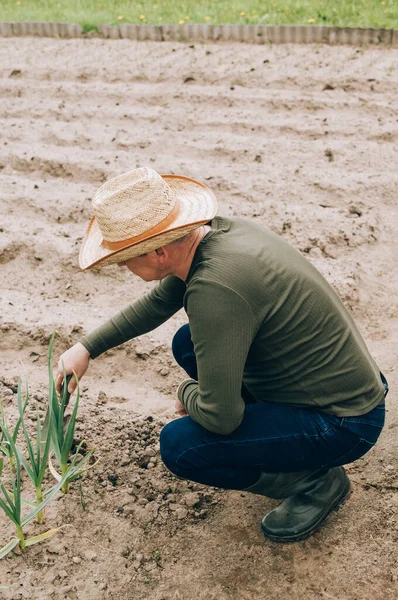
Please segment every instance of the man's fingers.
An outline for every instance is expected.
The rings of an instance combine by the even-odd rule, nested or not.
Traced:
[[[74,370],[72,373],[68,373],[65,378],[63,384],[65,386],[67,386],[67,390],[69,394],[73,393],[77,386],[76,379],[76,374]]]
[[[75,376],[72,376],[69,382],[68,387],[68,391],[71,395],[74,392],[77,386]]]
[[[60,395],[62,386],[63,380],[63,375],[62,373],[58,373],[56,380],[56,390]]]
[[[62,389],[64,384],[64,377],[63,373],[58,373],[56,380],[56,391],[60,394],[62,393]],[[75,375],[73,374],[74,375],[68,374],[72,376],[66,378],[67,380],[70,379],[68,385],[68,391],[71,395],[74,392],[77,386],[76,381]]]

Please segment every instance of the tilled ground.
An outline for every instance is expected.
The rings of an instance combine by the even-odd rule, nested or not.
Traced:
[[[263,539],[258,522],[276,502],[239,492],[223,492],[176,479],[163,467],[159,455],[159,431],[172,417],[176,386],[184,375],[174,363],[169,345],[174,331],[186,320],[182,313],[150,334],[111,351],[93,362],[84,380],[77,435],[94,453],[97,463],[70,492],[48,507],[46,527],[65,526],[52,540],[29,548],[25,557],[15,552],[0,562],[0,580],[5,598],[158,600],[278,598],[282,600],[394,600],[398,597],[397,544],[397,411],[393,401],[397,358],[397,144],[398,50],[318,46],[259,47],[240,44],[200,45],[93,40],[0,39],[1,181],[0,261],[2,293],[0,299],[0,399],[11,422],[16,416],[16,376],[29,380],[31,401],[28,417],[44,411],[47,385],[46,354],[52,330],[57,330],[54,360],[77,339],[151,286],[116,268],[81,273],[76,261],[95,189],[106,179],[136,166],[150,165],[162,173],[178,172],[204,181],[213,188],[220,202],[220,214],[246,216],[266,224],[300,250],[325,274],[354,314],[372,353],[391,383],[386,427],[374,451],[349,467],[354,494],[311,539],[292,545],[271,544]],[[2,515],[1,546],[9,540],[13,531]],[[29,525],[28,533],[41,531],[39,526]]]

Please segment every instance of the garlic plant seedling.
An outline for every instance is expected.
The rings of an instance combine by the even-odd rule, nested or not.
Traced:
[[[53,393],[50,401],[52,405],[49,409],[50,417],[49,427],[52,441],[52,445],[61,473],[60,477],[62,478],[68,470],[68,461],[71,451],[73,443],[76,418],[80,396],[79,387],[77,381],[77,394],[74,406],[66,427],[64,423],[65,409],[69,402],[70,395],[67,389],[68,381],[64,373],[64,379],[65,383],[59,402],[55,388],[55,384],[53,381]],[[69,483],[67,480],[62,489],[64,493],[68,492]],[[54,474],[51,462],[50,460],[50,471]]]
[[[27,460],[21,450],[17,448],[18,457],[29,477],[35,487],[36,495],[36,501],[37,505],[41,504],[43,500],[42,484],[47,464],[50,448],[51,439],[48,435],[43,446],[42,441],[42,431],[38,409],[36,409],[36,440],[32,443],[28,432],[26,426],[23,413],[21,386],[21,382],[19,379],[18,386],[18,405],[23,433],[27,449],[29,460]],[[44,523],[44,511],[42,510],[37,514],[39,523]],[[51,407],[49,414],[51,419]]]
[[[28,400],[28,392],[26,392],[24,403],[22,400],[21,381],[18,386],[18,402],[19,418],[13,432],[9,430],[0,404],[0,507],[16,527],[16,536],[0,550],[0,560],[18,545],[24,553],[27,546],[33,545],[54,535],[60,527],[26,539],[22,528],[37,515],[42,522],[44,508],[56,495],[62,489],[67,492],[68,482],[80,477],[93,453],[93,449],[77,464],[82,441],[70,462],[68,460],[72,445],[79,398],[79,393],[69,422],[64,431],[64,412],[70,397],[65,390],[59,403],[51,366],[51,357],[55,333],[51,339],[48,355],[49,385],[48,410],[42,428],[38,411],[36,411],[36,436],[35,440],[30,436],[25,423],[24,414]],[[51,445],[53,445],[55,453],[59,458],[62,472],[54,486],[43,492],[42,486],[46,465],[49,458]],[[21,472],[24,468],[36,489],[36,504],[22,499]],[[21,427],[27,451],[26,455],[17,445],[18,432]],[[22,514],[22,503],[29,506],[31,510],[25,518]],[[4,474],[11,489],[7,489],[4,483]]]
[[[15,474],[15,460],[13,456],[8,443],[5,439],[3,430],[0,425],[1,432],[0,443],[0,452],[4,454],[9,460],[11,468]],[[22,419],[24,415],[28,402],[28,394],[26,389],[25,400],[23,407],[12,434],[12,438],[15,445],[17,438]],[[5,419],[3,406],[0,403],[0,418],[2,422]]]
[[[51,436],[47,435],[47,424],[51,419],[51,413],[53,404],[52,399],[52,394],[54,393],[51,366],[51,359],[55,335],[53,333],[50,343],[47,358],[48,358],[49,380],[49,396],[48,409],[43,427],[41,425],[39,413],[36,408],[36,440],[33,442],[27,430],[24,417],[26,406],[28,402],[28,390],[26,389],[24,406],[22,403],[21,380],[18,380],[18,387],[17,394],[19,414],[19,419],[17,425],[22,425],[22,429],[26,445],[28,456],[28,460],[21,451],[17,449],[19,453],[19,459],[32,482],[35,487],[36,497],[36,504],[39,505],[43,500],[43,493],[42,486],[51,444]],[[44,523],[44,511],[38,512],[38,521],[40,524]],[[15,445],[17,435],[13,435],[13,440]]]
[[[20,548],[24,552],[27,546],[33,545],[54,535],[61,528],[52,529],[39,535],[26,539],[23,532],[23,527],[39,513],[43,510],[44,506],[50,502],[60,490],[65,481],[66,476],[48,491],[44,500],[39,504],[24,518],[22,517],[21,506],[22,502],[21,491],[21,461],[20,463],[21,450],[17,448],[3,419],[2,428],[5,439],[8,443],[15,459],[15,473],[10,469],[12,490],[8,492],[3,482],[0,479],[0,489],[2,497],[0,497],[0,507],[14,524],[16,528],[17,537],[13,539],[0,550],[0,560],[14,548],[19,544]]]
[[[66,466],[67,470],[64,476],[64,478],[66,474],[67,479],[62,489],[63,493],[67,493],[69,489],[69,483],[81,477],[83,473],[94,466],[96,462],[91,465],[87,465],[95,449],[92,449],[82,458],[79,452],[84,442],[82,441],[77,447],[75,453],[70,461]],[[57,481],[60,481],[62,477],[56,470],[53,465],[51,459],[51,454],[49,460],[49,469],[52,474]],[[81,460],[78,462],[76,461],[79,457]]]
[[[73,481],[81,476],[83,472],[92,466],[87,464],[92,455],[95,450],[90,450],[77,464],[77,459],[82,456],[78,453],[82,446],[83,442],[80,442],[71,461],[69,459],[73,445],[76,419],[80,396],[79,384],[76,374],[77,392],[76,399],[72,412],[66,425],[64,425],[65,417],[65,408],[69,405],[70,394],[68,391],[68,384],[72,376],[67,376],[64,371],[64,383],[59,401],[56,391],[54,381],[51,373],[50,380],[52,383],[52,392],[49,398],[51,405],[48,410],[49,418],[49,435],[51,435],[52,447],[58,463],[61,474],[57,473],[51,461],[51,454],[49,457],[49,468],[54,477],[59,481],[69,473],[69,475],[62,487],[63,493],[67,493],[69,488],[69,482]]]

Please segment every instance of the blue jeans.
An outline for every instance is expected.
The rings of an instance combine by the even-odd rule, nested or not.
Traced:
[[[363,416],[351,417],[339,417],[326,414],[312,408],[305,408],[275,403],[255,402],[243,385],[242,395],[246,403],[243,421],[232,434],[226,436],[212,433],[195,422],[188,416],[172,421],[163,428],[160,437],[160,450],[163,462],[177,476],[204,484],[229,489],[245,489],[257,481],[262,470],[268,472],[293,472],[326,468],[349,463],[358,459],[371,449],[377,440],[384,425],[385,407],[384,402]],[[196,359],[190,333],[189,325],[185,325],[176,334],[173,340],[173,353],[178,363],[190,377],[197,379]],[[383,377],[387,394],[388,385]]]

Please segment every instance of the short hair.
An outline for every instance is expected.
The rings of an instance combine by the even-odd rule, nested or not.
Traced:
[[[177,245],[181,243],[183,243],[189,240],[197,230],[199,228],[196,228],[185,235],[172,241],[170,244],[171,245]]]

